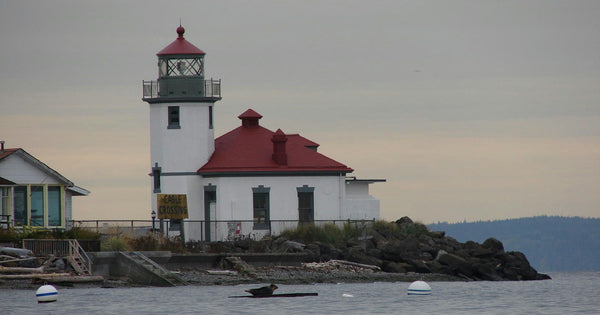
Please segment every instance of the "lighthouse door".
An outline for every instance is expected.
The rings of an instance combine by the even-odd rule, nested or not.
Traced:
[[[204,194],[204,237],[205,241],[212,241],[213,237],[211,237],[212,233],[211,228],[211,221],[215,220],[216,214],[216,191],[215,186],[206,186]],[[210,188],[212,190],[207,190]]]

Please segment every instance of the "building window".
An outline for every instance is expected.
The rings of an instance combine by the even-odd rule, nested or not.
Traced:
[[[158,163],[155,163],[155,165],[152,169],[153,185],[153,192],[156,193],[160,193],[161,191],[161,183],[160,179],[161,175],[161,167],[158,167]]]
[[[209,107],[209,129],[213,129],[213,106],[209,106],[208,109]]]
[[[31,215],[30,226],[44,226],[44,214],[45,210],[44,203],[44,195],[43,186],[30,186],[31,194],[30,196],[31,200]]]
[[[61,209],[62,201],[61,186],[48,186],[48,226],[62,226],[62,213]]]
[[[27,186],[18,186],[14,188],[14,217],[15,225],[27,225],[29,220],[28,219],[28,205],[27,190]]]
[[[33,185],[14,186],[12,199],[14,215],[14,225],[19,226],[59,227],[64,226],[64,216],[65,198],[63,186]]]
[[[260,185],[257,187],[252,188],[253,192],[253,207],[254,229],[269,229],[270,220],[269,207],[269,198],[270,188]]]
[[[9,212],[9,197],[10,187],[0,187],[0,215],[9,215],[8,210]]]
[[[168,106],[168,129],[180,129],[180,107],[178,106]]]
[[[314,222],[314,187],[309,187],[305,185],[301,187],[297,187],[298,199],[298,212],[299,224],[301,225]]]
[[[0,228],[4,227],[3,226],[2,223],[4,222],[10,224],[9,220],[12,215],[12,214],[9,210],[10,195],[11,189],[10,187],[0,187]]]

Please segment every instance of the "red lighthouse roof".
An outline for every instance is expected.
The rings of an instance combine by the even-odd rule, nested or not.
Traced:
[[[350,173],[354,170],[314,150],[319,145],[297,134],[285,134],[280,130],[274,132],[259,125],[258,121],[262,116],[251,109],[239,116],[243,122],[241,126],[215,139],[215,150],[209,161],[198,170],[199,174],[207,176],[220,176],[250,174],[260,174],[264,175],[275,174],[343,174]],[[274,159],[274,136],[287,138],[285,145],[278,154],[284,154],[286,158],[285,164],[280,160]],[[257,123],[248,123],[249,120]]]
[[[177,29],[178,38],[166,47],[157,53],[157,56],[166,55],[205,55],[205,52],[201,50],[186,40],[183,36],[185,29],[180,25]]]

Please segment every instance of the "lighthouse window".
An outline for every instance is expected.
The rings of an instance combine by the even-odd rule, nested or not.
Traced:
[[[179,106],[169,106],[168,109],[168,129],[180,129],[180,111]]]
[[[213,129],[213,107],[211,106],[209,106],[209,129]]]
[[[160,180],[161,174],[161,167],[158,166],[158,163],[155,163],[155,165],[152,169],[153,185],[154,189],[153,190],[154,193],[160,193],[161,191],[161,184]]]
[[[298,201],[299,224],[301,225],[314,222],[314,187],[309,187],[305,185],[301,187],[297,187]]]
[[[270,216],[269,211],[269,194],[270,188],[260,185],[257,187],[252,188],[253,192],[253,205],[254,229],[268,229],[269,227]]]

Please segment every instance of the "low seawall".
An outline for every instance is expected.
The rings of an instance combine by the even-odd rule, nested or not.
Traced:
[[[309,254],[301,253],[229,253],[207,254],[178,254],[167,251],[142,251],[141,253],[155,262],[170,270],[187,269],[213,269],[218,268],[223,258],[232,256],[239,257],[246,263],[255,267],[276,266],[299,266],[305,262],[311,262],[311,258]],[[88,254],[92,260],[92,270],[94,275],[101,275],[107,277],[117,277],[126,276],[129,272],[119,260],[119,252],[90,252]]]

